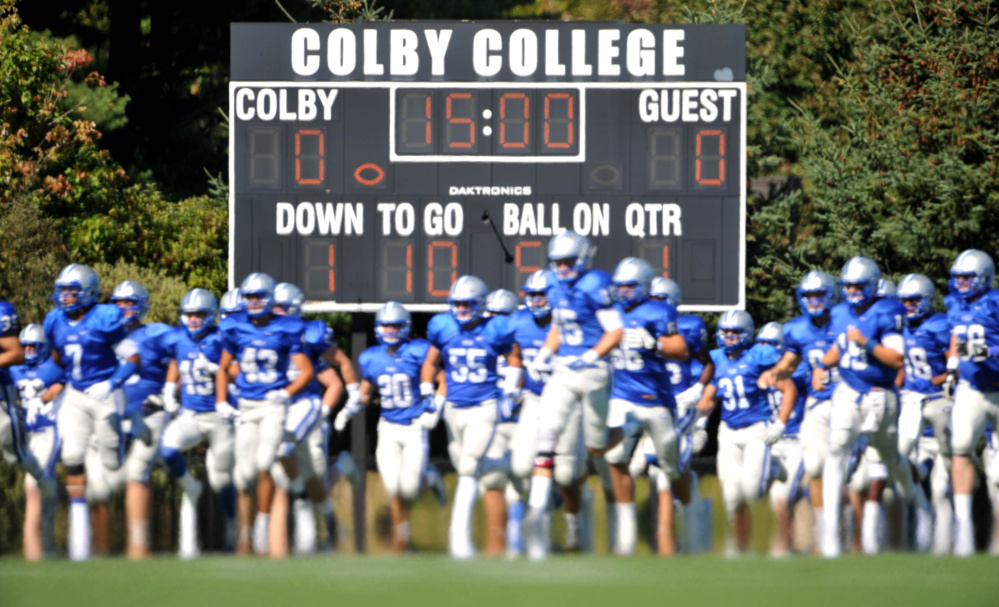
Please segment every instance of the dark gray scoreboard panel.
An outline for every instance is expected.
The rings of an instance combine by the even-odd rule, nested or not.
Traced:
[[[232,25],[230,282],[237,283],[254,270],[301,285],[314,309],[371,309],[391,299],[417,309],[439,309],[454,278],[467,272],[482,277],[490,287],[517,290],[529,273],[546,266],[545,249],[549,236],[563,228],[584,232],[599,245],[595,265],[610,271],[623,256],[638,255],[681,284],[687,309],[708,310],[744,306],[745,138],[744,29],[740,26],[635,26],[612,23],[496,22],[472,23],[407,22],[386,24],[236,24]],[[513,258],[507,263],[500,240]]]

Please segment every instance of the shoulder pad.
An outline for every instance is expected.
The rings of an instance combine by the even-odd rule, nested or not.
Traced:
[[[306,323],[304,338],[306,343],[313,345],[324,345],[329,346],[333,344],[334,332],[326,323],[320,320],[316,320]]]
[[[87,317],[87,321],[95,330],[104,331],[114,330],[126,323],[124,313],[117,306],[108,304],[98,304],[89,311]]]
[[[175,327],[172,327],[163,323],[151,323],[146,326],[146,335],[149,337],[161,337],[170,334],[174,331]]]

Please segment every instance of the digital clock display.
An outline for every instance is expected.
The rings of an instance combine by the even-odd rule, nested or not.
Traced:
[[[573,229],[587,235],[599,246],[594,264],[610,271],[625,255],[646,258],[658,273],[679,281],[689,310],[717,310],[744,306],[745,138],[744,30],[739,26],[634,26],[618,24],[488,23],[413,23],[405,24],[234,24],[230,147],[230,281],[234,286],[251,271],[264,271],[303,287],[312,310],[373,310],[392,299],[417,310],[442,310],[452,281],[462,274],[476,274],[491,287],[518,291],[528,274],[547,266],[546,243],[558,230]]]

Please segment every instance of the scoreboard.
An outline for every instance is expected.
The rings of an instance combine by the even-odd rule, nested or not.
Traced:
[[[230,287],[250,272],[262,271],[303,288],[311,311],[372,311],[392,299],[414,310],[443,310],[451,282],[464,273],[481,277],[491,289],[503,287],[516,292],[530,273],[546,266],[546,247],[551,235],[568,228],[587,235],[598,247],[594,265],[611,272],[621,257],[638,256],[682,286],[686,310],[705,311],[744,307],[746,140],[745,29],[737,25],[650,25],[513,21],[505,22],[390,22],[354,24],[233,24],[231,29],[230,138]]]

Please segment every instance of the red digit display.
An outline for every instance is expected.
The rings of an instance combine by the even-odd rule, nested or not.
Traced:
[[[522,149],[527,147],[530,141],[529,137],[530,127],[530,100],[526,93],[517,92],[501,94],[499,115],[500,127],[499,141],[501,146],[508,149]]]
[[[414,245],[412,239],[387,239],[382,241],[381,276],[381,298],[385,300],[391,300],[407,302],[414,300],[413,283],[413,251]]]
[[[399,114],[398,123],[400,147],[400,153],[430,153],[434,151],[433,130],[433,109],[434,95],[429,92],[415,91],[401,93],[401,99],[398,108]]]
[[[299,129],[295,134],[295,177],[297,185],[322,185],[325,180],[325,135],[320,129]]]
[[[544,104],[544,143],[547,149],[567,149],[573,147],[575,139],[574,130],[575,113],[574,108],[574,96],[568,92],[552,92],[545,95]]]
[[[476,147],[476,100],[471,92],[454,92],[447,94],[445,101],[445,134],[444,141],[449,149],[456,150],[474,151]]]
[[[699,130],[695,139],[695,180],[699,185],[720,186],[725,183],[725,133],[721,130]]]
[[[544,248],[545,244],[541,241],[521,241],[516,244],[515,249],[515,264],[519,275],[529,274],[541,269],[545,263],[545,252]]]
[[[428,245],[427,254],[427,293],[432,297],[447,297],[451,286],[457,278],[458,256],[458,248],[457,243],[450,241],[433,241]]]

